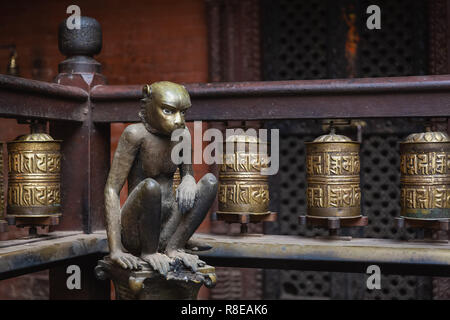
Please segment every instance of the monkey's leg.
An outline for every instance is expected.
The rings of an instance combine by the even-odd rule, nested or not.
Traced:
[[[181,219],[181,214],[178,209],[178,205],[176,201],[174,201],[172,207],[167,209],[170,210],[169,216],[166,221],[163,220],[161,229],[159,245],[158,252],[164,252],[168,242],[175,232],[180,223]]]
[[[213,174],[208,173],[197,183],[198,191],[197,198],[193,208],[189,211],[181,216],[181,220],[175,232],[167,244],[167,249],[179,249],[184,248],[186,243],[204,219],[216,196],[218,185],[217,180]]]
[[[134,255],[139,256],[153,254],[157,252],[160,235],[161,215],[161,192],[159,184],[154,180],[149,178],[144,180],[136,186],[129,196],[121,211],[122,241],[124,247]]]

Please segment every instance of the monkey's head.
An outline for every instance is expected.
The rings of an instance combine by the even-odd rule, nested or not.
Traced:
[[[171,135],[174,130],[184,128],[185,126],[185,118],[184,118],[186,110],[191,107],[190,97],[185,87],[175,83],[167,81],[163,81],[143,86],[143,91],[142,108],[140,112],[140,116],[143,122],[148,124],[150,128],[158,133],[165,135]]]

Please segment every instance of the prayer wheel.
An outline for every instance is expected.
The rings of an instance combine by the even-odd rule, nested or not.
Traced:
[[[347,218],[352,218],[361,216],[360,202],[361,197],[360,184],[360,160],[359,153],[360,143],[356,142],[345,136],[335,134],[333,128],[330,134],[320,136],[312,142],[306,142],[307,162],[307,215],[311,217],[328,218],[332,217]]]
[[[450,218],[450,138],[446,133],[440,132],[423,132],[409,135],[404,142],[400,143],[401,163],[401,216],[406,218],[419,219],[431,219]]]
[[[249,135],[232,135],[227,138],[224,144],[223,155],[223,162],[220,166],[219,174],[218,209],[217,213],[219,218],[225,220],[233,215],[265,216],[270,214],[269,207],[269,198],[268,175],[261,175],[261,170],[268,167],[267,143],[259,141],[257,137]],[[260,154],[261,146],[264,152]]]
[[[15,140],[7,143],[8,155],[8,191],[7,218],[16,220],[20,219],[20,224],[32,226],[36,224],[46,225],[45,218],[53,217],[57,217],[61,215],[60,199],[60,163],[61,159],[60,150],[60,141],[55,140],[46,133],[34,133],[21,136]]]

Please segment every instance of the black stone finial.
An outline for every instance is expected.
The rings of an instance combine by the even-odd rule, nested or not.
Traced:
[[[99,53],[102,48],[102,30],[99,22],[93,18],[82,16],[80,19],[80,29],[69,29],[67,26],[67,19],[60,23],[58,33],[58,42],[61,53],[68,57],[73,56],[87,56],[91,57]]]
[[[67,58],[58,65],[59,74],[55,80],[56,81],[61,81],[62,74],[85,73],[93,73],[98,74],[97,78],[102,78],[101,82],[107,81],[101,77],[101,64],[94,59],[93,56],[100,53],[102,46],[102,30],[99,22],[93,18],[81,16],[80,19],[80,28],[69,29],[67,26],[67,20],[70,18],[64,20],[59,26],[59,49]],[[90,79],[88,83],[100,83]]]

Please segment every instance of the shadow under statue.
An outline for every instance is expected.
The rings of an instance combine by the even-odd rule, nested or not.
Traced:
[[[98,263],[96,274],[101,279],[110,279],[114,282],[117,298],[122,299],[196,299],[198,291],[204,283],[208,288],[215,284],[215,271],[213,267],[208,266],[195,255],[185,252],[185,248],[206,248],[203,244],[187,242],[205,217],[215,198],[217,191],[217,180],[213,174],[209,173],[202,177],[197,184],[194,178],[192,164],[182,164],[178,166],[171,160],[172,149],[179,142],[170,140],[172,133],[177,129],[182,129],[181,137],[190,141],[190,134],[185,125],[184,114],[191,105],[190,97],[184,86],[170,82],[163,81],[144,86],[143,91],[142,107],[140,113],[141,123],[133,124],[127,127],[122,134],[112,162],[105,189],[105,199],[106,225],[110,254]],[[124,205],[120,209],[120,192],[128,178],[129,195]],[[180,171],[181,183],[173,193],[173,176],[178,167]]]

